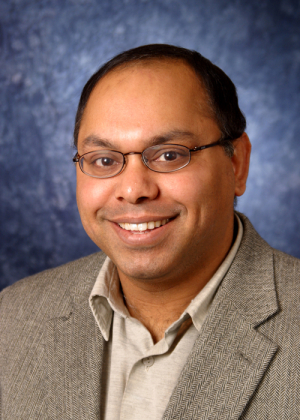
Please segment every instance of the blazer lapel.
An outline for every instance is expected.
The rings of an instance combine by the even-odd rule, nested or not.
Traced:
[[[49,419],[80,420],[78,419],[100,420],[101,376],[104,341],[96,324],[88,303],[89,291],[84,293],[80,290],[75,290],[73,295],[69,299],[59,317],[53,318],[47,322],[48,379],[49,391],[47,402]]]
[[[220,303],[208,318],[182,372],[180,380],[174,391],[163,419],[181,420],[192,419],[226,419],[234,420],[239,418],[262,378],[278,347],[258,332],[236,312],[236,308],[228,303]]]
[[[244,237],[236,258],[224,279],[218,291],[192,351],[183,370],[179,381],[174,390],[163,419],[181,420],[194,419],[202,419],[235,420],[241,416],[263,377],[277,350],[278,346],[258,331],[259,325],[278,312],[278,307],[274,282],[273,267],[273,256],[271,248],[259,237],[246,220]]]

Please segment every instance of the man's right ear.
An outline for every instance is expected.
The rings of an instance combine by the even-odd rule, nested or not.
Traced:
[[[235,195],[239,196],[243,195],[246,189],[246,183],[248,175],[249,169],[251,149],[251,144],[248,135],[244,132],[241,137],[235,140],[233,144],[234,144],[234,153],[231,159],[232,161],[233,168],[235,179]]]

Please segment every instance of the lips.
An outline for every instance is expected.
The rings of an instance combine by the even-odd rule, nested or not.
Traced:
[[[152,230],[156,228],[158,228],[165,225],[166,224],[171,220],[169,219],[161,219],[163,220],[145,222],[141,223],[118,223],[118,224],[122,229],[138,233],[147,231],[148,230]]]

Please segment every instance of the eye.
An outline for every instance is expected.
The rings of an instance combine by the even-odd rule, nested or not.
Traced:
[[[166,150],[160,151],[159,154],[158,152],[154,158],[154,160],[157,162],[173,162],[177,160],[182,159],[183,155],[185,155],[184,151],[177,149],[168,149]]]
[[[118,162],[114,159],[110,157],[100,157],[91,162],[91,164],[92,164],[99,167],[109,167],[118,164]]]
[[[110,168],[116,165],[118,165],[122,164],[123,160],[122,154],[112,151],[99,151],[95,152],[87,153],[84,157],[85,162],[89,167],[93,167],[95,169],[101,169]]]
[[[159,161],[173,161],[177,159],[178,157],[178,153],[174,151],[167,151],[169,152],[165,152],[159,156],[160,157],[155,160]]]
[[[81,156],[80,161],[79,160],[81,170],[86,174],[98,178],[104,178],[111,177],[117,174],[122,170],[124,162],[124,158],[122,153],[116,151],[110,150],[98,150],[96,151],[89,152]]]

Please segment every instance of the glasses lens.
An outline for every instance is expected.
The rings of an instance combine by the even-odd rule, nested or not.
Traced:
[[[82,156],[80,160],[80,165],[83,172],[89,175],[94,177],[101,178],[111,177],[119,173],[123,167],[124,161],[123,154],[115,151],[105,150],[97,151],[90,152]]]
[[[164,145],[160,145],[147,148],[143,153],[143,158],[146,165],[151,169],[157,172],[170,172],[175,171],[182,168],[187,165],[190,161],[190,154],[189,149],[184,146],[168,144]]]

